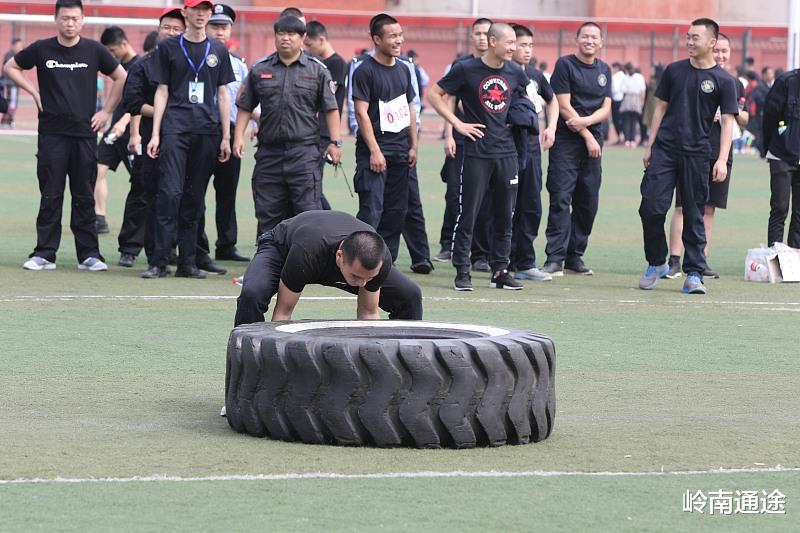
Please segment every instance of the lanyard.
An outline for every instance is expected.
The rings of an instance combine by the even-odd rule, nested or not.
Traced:
[[[199,82],[198,81],[198,77],[200,72],[204,66],[209,55],[210,49],[210,40],[206,38],[206,46],[204,56],[200,63],[199,69],[194,63],[188,53],[184,44],[184,36],[180,35],[179,43],[184,55],[188,62],[195,75],[195,83]]]

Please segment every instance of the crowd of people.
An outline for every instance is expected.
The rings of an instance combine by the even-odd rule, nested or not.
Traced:
[[[576,32],[574,52],[558,59],[551,73],[533,67],[534,32],[526,26],[478,18],[472,25],[472,53],[458,58],[435,84],[412,57],[403,57],[404,32],[399,20],[383,12],[370,20],[371,48],[348,63],[335,51],[322,22],[306,20],[300,9],[286,8],[274,23],[275,52],[248,65],[231,50],[236,13],[230,6],[197,0],[165,9],[139,57],[120,27],[105,28],[100,43],[80,36],[84,11],[80,0],[58,0],[55,9],[57,36],[17,48],[4,64],[6,82],[31,94],[39,110],[39,152],[37,170],[41,194],[36,246],[23,267],[30,270],[55,270],[67,176],[72,194],[71,220],[80,270],[101,271],[109,269],[98,248],[98,232],[106,231],[106,174],[123,164],[132,177],[119,238],[119,266],[131,268],[143,250],[146,260],[142,278],[157,279],[172,275],[199,279],[227,272],[216,261],[251,261],[243,277],[239,322],[262,318],[269,298],[285,289],[284,304],[307,283],[325,282],[376,291],[375,276],[408,295],[419,291],[404,275],[383,268],[397,260],[401,236],[409,249],[414,274],[430,274],[436,261],[453,263],[455,291],[473,291],[471,271],[490,272],[490,288],[520,290],[524,281],[547,281],[566,273],[593,275],[584,260],[598,208],[604,147],[611,124],[625,147],[646,146],[640,212],[647,269],[638,286],[652,290],[661,278],[685,275],[684,293],[705,293],[704,277],[717,275],[706,262],[715,208],[726,208],[735,131],[748,130],[770,162],[772,181],[771,241],[781,241],[791,193],[794,197],[788,244],[800,247],[799,127],[795,122],[798,88],[794,71],[776,78],[770,68],[744,83],[727,73],[731,43],[712,19],[693,20],[686,35],[688,59],[655,69],[649,83],[634,65],[602,62],[603,33],[595,22],[584,22]],[[419,191],[417,165],[423,89],[429,104],[445,121],[442,175],[446,188],[439,254],[431,255]],[[348,128],[356,135],[354,187],[359,203],[356,222],[334,212],[321,218],[302,214],[331,209],[321,189],[324,165],[338,166],[342,157],[341,115],[347,99]],[[251,135],[257,139],[252,185],[259,238],[255,259],[239,252],[235,200],[241,165]],[[386,246],[386,258],[375,240],[364,236],[342,258],[330,239],[349,236],[342,231],[374,232]],[[214,257],[205,230],[205,194],[213,181],[216,196]],[[543,260],[538,261],[533,247],[542,223],[542,186],[550,193]],[[385,304],[401,317],[421,317],[421,307],[392,293]],[[100,110],[95,103],[95,83],[98,71],[112,81]],[[326,256],[316,258],[289,253],[294,236]],[[291,266],[306,271],[326,271],[318,276],[275,276]],[[664,225],[674,194],[677,206],[667,240]],[[21,74],[37,66],[38,90]],[[542,169],[541,150],[550,150],[547,172]],[[316,237],[328,244],[319,248],[308,244]],[[371,315],[379,301],[365,298]],[[285,306],[275,309],[281,317],[292,311]]]

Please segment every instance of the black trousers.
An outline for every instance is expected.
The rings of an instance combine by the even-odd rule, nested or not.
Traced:
[[[177,238],[179,251],[178,268],[185,269],[196,266],[197,239],[198,223],[204,204],[203,200],[208,180],[219,152],[220,135],[182,134],[166,134],[161,137],[159,161],[159,170],[160,174],[155,204],[155,244],[152,264],[162,267],[167,267],[170,252]]]
[[[601,158],[590,158],[584,140],[559,135],[550,151],[546,186],[549,193],[550,205],[546,231],[547,243],[546,247],[547,261],[559,264],[580,258],[585,252],[598,209],[601,180]]]
[[[213,183],[215,191],[215,199],[216,203],[215,218],[217,233],[217,239],[215,243],[215,249],[217,253],[232,253],[236,248],[238,233],[235,204],[241,166],[241,158],[232,156],[225,163],[216,160],[213,173]],[[210,255],[210,245],[205,230],[205,193],[203,194],[204,203],[198,225],[198,254]],[[231,139],[231,150],[234,143]],[[206,183],[206,192],[209,187]]]
[[[442,251],[452,251],[454,230],[459,211],[459,199],[461,191],[460,175],[464,157],[464,145],[457,142],[455,159],[446,158],[440,174],[446,185],[445,198],[445,210],[440,235],[440,246]],[[470,261],[473,262],[479,259],[488,260],[492,228],[491,201],[486,197],[479,211],[474,226],[471,246]]]
[[[324,157],[325,152],[330,145],[330,138],[325,137],[321,137],[320,140],[319,150],[320,150],[319,164],[320,186],[321,186],[320,193],[320,198],[321,208],[324,210],[331,210],[332,208],[330,203],[325,196],[322,187],[322,181],[324,178],[324,171],[326,163]]]
[[[372,172],[369,167],[369,158],[357,156],[354,180],[354,188],[359,197],[358,219],[372,226],[383,238],[390,250],[393,261],[398,257],[399,239],[402,233],[408,209],[409,177],[408,152],[389,152],[383,154],[386,161],[386,171],[379,173]]]
[[[494,272],[508,268],[511,243],[512,216],[518,188],[518,165],[516,155],[494,159],[481,159],[466,155],[461,170],[461,191],[458,217],[454,230],[454,238],[452,260],[453,265],[460,271],[468,270],[470,266],[469,254],[477,215],[487,193],[491,199],[493,234],[490,251],[489,261]]]
[[[155,191],[154,182],[157,177],[152,174],[157,162],[146,155],[134,157],[130,175],[130,188],[125,201],[122,225],[118,237],[118,252],[137,256],[146,245],[145,236],[147,232],[146,227],[151,216]],[[152,238],[148,244],[148,258],[152,253]],[[147,177],[144,173],[146,168],[150,174]]]
[[[416,165],[409,169],[409,179],[408,206],[405,220],[402,231],[402,235],[408,249],[412,264],[422,263],[430,261],[430,251],[419,187],[419,183]]]
[[[639,210],[642,223],[645,255],[649,265],[662,265],[667,261],[668,245],[664,227],[666,215],[671,206],[673,191],[679,187],[682,200],[684,220],[682,238],[685,249],[683,263],[683,271],[688,274],[702,275],[706,268],[706,260],[704,252],[706,239],[703,215],[708,196],[708,184],[709,160],[708,156],[690,156],[668,151],[656,143],[652,150],[650,162],[641,183],[641,192],[642,198]]]
[[[306,211],[320,209],[321,177],[319,170],[319,154],[318,145],[314,144],[298,145],[293,142],[284,144],[260,145],[255,156],[256,162],[252,179],[252,187],[259,235],[272,228],[280,222]]]
[[[623,130],[622,113],[619,111],[623,100],[617,101],[612,100],[611,105],[611,120],[618,138],[623,134]],[[604,138],[608,140],[608,129],[606,126],[604,133]]]
[[[768,227],[768,237],[767,242],[770,246],[775,242],[785,242],[791,247],[800,249],[800,165],[779,160],[769,160],[771,197],[770,198],[770,213]],[[785,222],[790,206],[791,199],[791,215],[787,240],[783,240]]]
[[[282,269],[292,267],[286,264],[286,255],[272,240],[272,232],[270,230],[259,238],[258,250],[245,271],[241,293],[238,298],[234,326],[257,322],[264,322],[271,298],[277,293]],[[389,313],[389,319],[422,320],[422,297],[420,288],[404,274],[393,266],[380,290],[379,307]],[[358,287],[336,285],[334,286],[352,294],[358,294]]]
[[[529,145],[528,159],[525,168],[519,172],[519,183],[513,219],[512,240],[510,259],[511,268],[515,270],[526,270],[536,266],[536,257],[533,242],[538,235],[542,214],[541,192],[542,183],[541,150],[538,139]]]
[[[37,243],[31,256],[38,256],[55,263],[62,232],[62,214],[65,188],[68,176],[71,198],[70,228],[73,233],[78,261],[82,262],[89,257],[95,257],[103,259],[99,251],[94,205],[94,189],[97,173],[96,141],[92,138],[84,138],[61,135],[40,134],[38,138],[37,165],[37,177],[41,196],[39,209],[36,221]]]
[[[626,112],[621,112],[625,141],[635,141],[636,133],[636,129],[640,118],[640,114],[634,111],[624,111]]]

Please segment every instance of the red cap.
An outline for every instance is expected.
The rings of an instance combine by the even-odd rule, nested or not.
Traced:
[[[166,7],[161,13],[159,17],[159,21],[165,17],[170,15],[170,18],[183,19],[183,16],[179,7]]]
[[[197,7],[202,4],[207,4],[209,8],[213,8],[213,2],[210,0],[184,0],[184,8],[190,8]]]

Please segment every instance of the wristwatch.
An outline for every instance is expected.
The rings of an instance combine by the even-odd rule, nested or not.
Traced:
[[[329,144],[335,145],[338,148],[342,148],[343,144],[343,141],[341,140],[331,140]]]

